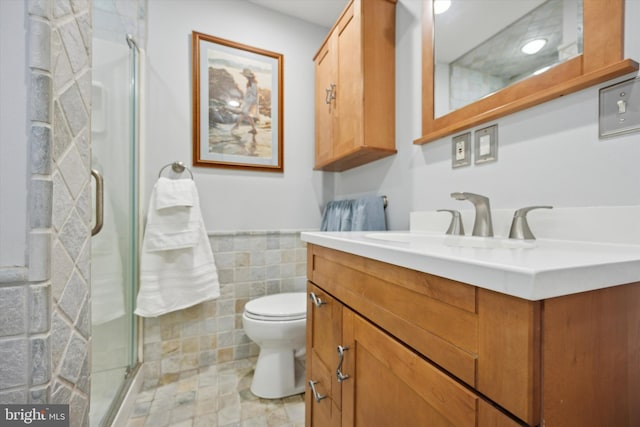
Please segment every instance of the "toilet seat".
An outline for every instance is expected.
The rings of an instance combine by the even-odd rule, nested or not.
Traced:
[[[254,299],[245,304],[245,315],[250,319],[266,321],[289,321],[306,319],[306,293],[296,292],[294,293],[283,293],[270,295]]]

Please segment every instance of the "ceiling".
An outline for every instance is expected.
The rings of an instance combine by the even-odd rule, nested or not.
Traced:
[[[438,41],[448,48],[437,52],[439,62],[451,62],[474,48],[479,42],[487,39],[545,1],[546,0],[521,0],[515,1],[493,0],[454,2],[450,10],[443,15],[439,15]],[[332,27],[349,0],[248,0],[249,2],[328,28]],[[460,37],[461,29],[466,37]],[[487,10],[493,11],[488,15]]]
[[[327,28],[331,28],[348,2],[348,0],[248,0],[252,3],[316,24]]]
[[[548,0],[520,0],[516,1],[494,0],[453,1],[450,11],[436,17],[436,39],[438,48],[436,50],[436,62],[449,63],[473,51],[484,41],[493,41],[478,55],[495,57],[504,56],[503,60],[497,61],[507,74],[518,75],[518,70],[507,70],[506,64],[513,61],[515,51],[517,55],[524,38],[533,38],[533,34],[549,32],[545,25],[545,19],[540,19],[522,30],[512,29],[507,39],[498,48],[494,41],[495,35],[533,10],[539,7]],[[332,27],[349,0],[247,0],[251,3],[328,28]]]

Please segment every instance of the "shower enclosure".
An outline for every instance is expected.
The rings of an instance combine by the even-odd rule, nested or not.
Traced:
[[[133,38],[122,33],[117,37],[100,38],[101,31],[95,31],[93,37],[91,147],[96,212],[92,240],[91,279],[92,307],[92,368],[90,426],[110,426],[138,367],[137,346],[137,321],[132,312],[138,272],[138,176],[139,68],[139,51]]]

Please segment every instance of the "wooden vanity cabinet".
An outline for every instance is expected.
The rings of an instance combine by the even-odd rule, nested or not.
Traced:
[[[571,427],[636,426],[640,424],[640,283],[621,286],[540,301],[529,301],[443,278],[308,243],[308,291],[324,303],[317,305],[309,299],[307,327],[307,381],[315,381],[318,394],[328,396],[317,402],[310,390],[306,393],[307,427],[344,426],[514,427],[519,426]],[[337,369],[349,377],[340,383],[337,379]],[[337,346],[346,347],[341,365]]]
[[[374,303],[376,290],[372,288],[370,296],[360,292],[372,283],[367,280],[358,282],[359,278],[344,265],[340,265],[338,258],[347,263],[362,258],[309,245],[309,293],[307,329],[307,383],[314,382],[315,393],[309,388],[305,396],[307,405],[306,426],[363,426],[498,427],[513,427],[522,425],[501,412],[495,406],[394,336],[389,330],[373,323],[363,316],[363,312],[371,315],[382,314],[383,307]],[[343,364],[337,350],[339,345],[343,347]],[[338,382],[338,370],[348,378]],[[359,283],[354,291],[347,283]],[[397,328],[383,320],[386,327]],[[390,293],[385,299],[394,299]]]
[[[396,153],[395,144],[395,10],[396,0],[351,0],[314,58],[315,66],[315,170],[343,171]]]
[[[469,426],[515,427],[521,425],[506,416],[410,349],[314,285],[309,282],[308,291],[323,302],[318,306],[309,301],[308,341],[307,380],[314,383],[315,393],[310,389],[305,396],[307,408],[307,426],[417,426],[446,427]],[[349,343],[344,350],[344,362],[340,365],[340,357],[336,347]],[[347,378],[338,383],[337,369]]]

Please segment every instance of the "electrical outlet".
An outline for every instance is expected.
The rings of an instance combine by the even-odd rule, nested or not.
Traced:
[[[452,139],[452,168],[455,168],[470,165],[471,149],[471,133],[467,131],[467,133],[455,136]]]
[[[456,149],[455,158],[456,162],[464,161],[465,159],[465,145],[466,145],[464,140],[460,140],[455,142],[455,151]]]

